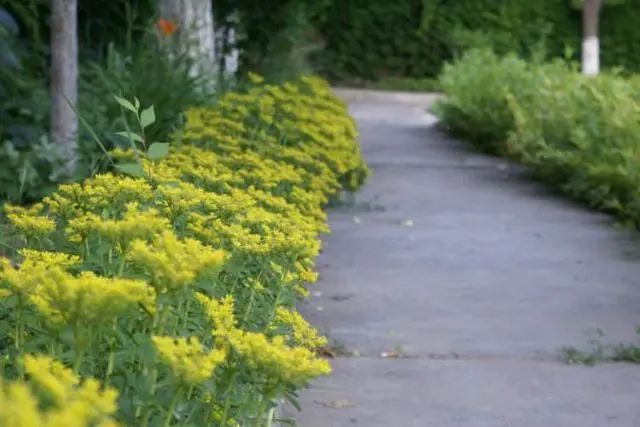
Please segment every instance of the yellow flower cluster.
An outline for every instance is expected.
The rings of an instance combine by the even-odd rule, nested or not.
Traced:
[[[221,266],[225,258],[225,253],[220,250],[215,250],[208,246],[204,245],[197,240],[188,238],[182,241],[177,238],[173,232],[165,231],[153,238],[152,243],[148,244],[142,240],[136,240],[132,242],[126,257],[136,265],[143,267],[151,277],[151,282],[158,291],[171,291],[178,290],[192,284],[201,272]]]
[[[327,374],[331,371],[327,361],[316,357],[314,353],[305,347],[290,347],[286,345],[284,337],[279,336],[269,339],[262,333],[248,332],[236,330],[229,335],[229,341],[234,350],[244,357],[250,365],[254,366],[271,378],[277,379],[286,383],[297,384],[303,383],[314,377]]]
[[[42,204],[36,204],[30,208],[25,208],[18,206],[5,205],[4,209],[8,220],[17,231],[22,233],[29,238],[45,236],[55,230],[56,226],[55,222],[51,219],[45,216],[41,216],[39,213],[42,208]]]
[[[308,348],[313,349],[326,345],[327,341],[325,337],[318,335],[317,331],[307,323],[307,321],[297,312],[281,307],[276,307],[276,321],[284,325],[290,329],[294,340],[297,344]]]
[[[200,293],[196,293],[196,298],[202,305],[209,320],[214,326],[213,332],[215,336],[224,338],[229,336],[231,332],[235,330],[235,323],[233,297],[229,295],[218,301],[218,300],[208,297]]]
[[[188,385],[194,385],[203,382],[211,377],[215,368],[225,360],[226,356],[226,350],[222,349],[204,350],[202,345],[197,337],[191,337],[187,338],[181,337],[177,338],[158,336],[154,336],[152,339],[155,348],[160,358],[172,371],[174,376],[181,382]]]
[[[85,325],[92,325],[110,322],[127,311],[135,308],[140,304],[152,312],[155,308],[155,291],[143,281],[115,278],[107,278],[98,276],[88,271],[81,272],[79,276],[73,276],[55,269],[40,278],[31,300],[39,312],[53,322],[63,322],[69,324],[78,321]]]
[[[69,273],[65,269],[79,261],[77,257],[59,253],[42,252],[31,250],[21,250],[23,261],[19,267],[15,269],[7,260],[0,260],[0,284],[12,293],[25,296],[41,315],[54,324],[74,324],[79,321],[86,325],[109,322],[140,304],[152,312],[155,308],[155,290],[143,281],[118,278],[108,278],[99,276],[89,271],[83,271],[77,277]]]
[[[149,239],[169,228],[169,220],[159,215],[155,209],[141,210],[136,202],[130,202],[125,207],[125,211],[121,219],[105,219],[93,213],[86,213],[70,220],[66,229],[70,242],[82,242],[93,233],[111,243],[120,251],[125,250],[132,241],[138,239]]]
[[[57,192],[44,199],[44,203],[47,207],[49,212],[66,219],[76,216],[81,212],[91,211],[96,212],[106,209],[114,211],[121,210],[127,203],[137,203],[149,201],[153,196],[152,188],[146,180],[117,176],[110,174],[102,174],[80,183],[66,184],[59,186]]]
[[[111,173],[97,175],[78,183],[60,185],[56,192],[30,208],[7,206],[4,213],[25,246],[15,260],[0,259],[0,308],[19,302],[11,327],[15,334],[0,339],[14,342],[10,372],[19,372],[17,361],[24,349],[41,348],[64,360],[73,356],[75,370],[100,379],[124,378],[147,388],[144,393],[133,395],[138,386],[120,388],[123,401],[140,402],[140,407],[121,417],[141,425],[163,418],[169,425],[174,418],[172,410],[158,414],[178,393],[172,387],[189,386],[191,419],[180,421],[190,425],[209,425],[213,422],[243,424],[260,419],[254,408],[223,405],[231,387],[248,394],[243,401],[268,401],[282,396],[258,396],[266,381],[280,392],[329,372],[328,362],[317,358],[313,350],[326,342],[297,312],[279,306],[305,294],[306,285],[315,281],[314,260],[320,250],[320,234],[328,231],[324,206],[343,189],[354,190],[369,174],[355,142],[356,131],[343,103],[331,94],[330,88],[318,78],[307,77],[280,85],[267,84],[258,76],[252,75],[255,88],[223,95],[213,107],[189,109],[180,140],[163,159],[140,159],[145,177],[133,178]],[[96,400],[105,394],[90,380],[80,381],[49,363],[50,376],[30,374],[51,401],[71,401],[92,387]],[[22,383],[3,384],[0,402],[25,398],[25,418],[36,417],[32,425],[49,425],[30,388]],[[103,420],[80,415],[75,425],[102,425]],[[137,161],[130,151],[114,150],[113,158]],[[241,375],[214,375],[216,367],[226,374],[237,369]],[[155,359],[147,351],[149,341],[154,345]],[[108,412],[100,402],[94,403],[96,411]],[[47,370],[30,361],[34,372]],[[39,337],[44,331],[51,331],[52,337]]]
[[[7,382],[0,379],[0,425],[15,427],[84,427],[88,426],[105,427],[118,427],[112,416],[116,410],[117,392],[111,388],[103,389],[95,379],[86,379],[80,385],[80,379],[71,371],[58,362],[46,356],[36,356],[26,355],[24,359],[25,370],[30,378],[29,382]]]
[[[19,295],[25,297],[32,297],[34,288],[39,284],[42,277],[47,275],[51,269],[56,269],[65,271],[70,267],[80,262],[79,257],[59,252],[38,251],[30,249],[22,248],[19,252],[21,263],[19,268],[15,268],[13,264],[6,258],[0,258],[0,287],[6,289],[11,294]]]
[[[298,384],[303,383],[314,377],[330,373],[329,363],[324,360],[316,358],[315,354],[308,348],[310,344],[320,344],[325,343],[300,316],[296,317],[285,315],[287,320],[295,322],[300,337],[307,341],[301,346],[287,346],[284,336],[277,336],[271,339],[262,333],[244,331],[235,327],[235,319],[233,313],[233,299],[229,295],[220,301],[198,293],[197,299],[203,306],[207,315],[214,326],[213,335],[217,338],[222,339],[226,342],[252,366],[256,367],[262,372],[268,376],[290,384]]]

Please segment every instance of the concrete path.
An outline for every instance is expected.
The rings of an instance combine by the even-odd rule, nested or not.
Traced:
[[[640,324],[640,239],[632,232],[616,230],[610,218],[552,194],[547,188],[532,181],[520,167],[476,153],[461,142],[453,141],[434,127],[435,119],[424,112],[424,98],[346,93],[359,128],[363,152],[374,174],[352,205],[330,212],[331,235],[327,236],[319,264],[321,280],[312,288],[313,296],[302,308],[308,319],[335,342],[342,355],[332,361],[334,373],[313,383],[301,396],[303,413],[292,412],[300,427],[366,426],[433,427],[465,426],[562,427],[640,426],[640,365],[602,363],[593,367],[565,365],[559,348],[569,345],[588,348],[586,330],[602,328],[605,343],[635,340],[634,327]],[[400,357],[381,357],[383,351]]]

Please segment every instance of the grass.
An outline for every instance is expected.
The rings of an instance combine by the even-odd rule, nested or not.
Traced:
[[[563,347],[561,351],[565,360],[569,364],[580,364],[592,366],[598,363],[624,362],[631,363],[640,364],[640,326],[636,328],[636,332],[638,339],[638,343],[621,343],[613,345],[607,345],[603,344],[600,338],[605,334],[600,330],[595,331],[597,337],[590,339],[591,350],[583,351],[571,346]]]

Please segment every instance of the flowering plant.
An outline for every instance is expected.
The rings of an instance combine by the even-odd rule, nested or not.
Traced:
[[[253,75],[255,85],[243,93],[226,93],[213,108],[188,110],[183,132],[157,156],[142,144],[131,144],[131,149],[111,152],[118,165],[135,164],[141,174],[124,168],[77,183],[61,185],[55,193],[30,208],[5,206],[6,216],[13,229],[17,251],[13,259],[0,258],[0,312],[8,327],[0,329],[0,340],[5,344],[0,391],[2,406],[18,405],[35,418],[51,416],[37,411],[33,400],[50,386],[70,396],[80,394],[78,406],[85,405],[83,390],[89,386],[105,409],[79,418],[75,425],[193,425],[261,425],[279,398],[295,396],[295,390],[316,376],[329,373],[328,363],[316,356],[314,349],[325,342],[295,310],[295,301],[316,278],[312,263],[320,248],[319,234],[327,231],[323,206],[342,189],[355,189],[368,175],[355,142],[356,131],[342,104],[323,81],[309,76],[283,85],[266,85]],[[140,140],[151,113],[140,113],[138,104],[130,110],[138,115],[141,131]],[[33,360],[42,360],[51,372],[46,378],[35,373]]]

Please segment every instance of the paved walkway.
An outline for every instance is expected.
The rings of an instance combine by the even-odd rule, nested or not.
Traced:
[[[359,127],[363,152],[374,173],[368,185],[357,195],[353,205],[330,212],[331,232],[319,261],[321,280],[312,289],[314,296],[302,307],[309,320],[338,344],[347,355],[333,359],[334,374],[314,382],[301,396],[303,412],[294,415],[300,427],[366,426],[433,427],[465,426],[566,427],[640,426],[640,365],[600,364],[594,367],[564,365],[558,349],[567,345],[586,346],[588,328],[603,329],[605,342],[633,341],[635,325],[640,325],[640,239],[632,232],[615,230],[609,217],[588,210],[556,195],[527,177],[522,169],[499,159],[476,154],[464,144],[448,138],[434,127],[435,118],[423,112],[427,98],[346,93]],[[402,356],[382,358],[383,352]]]

